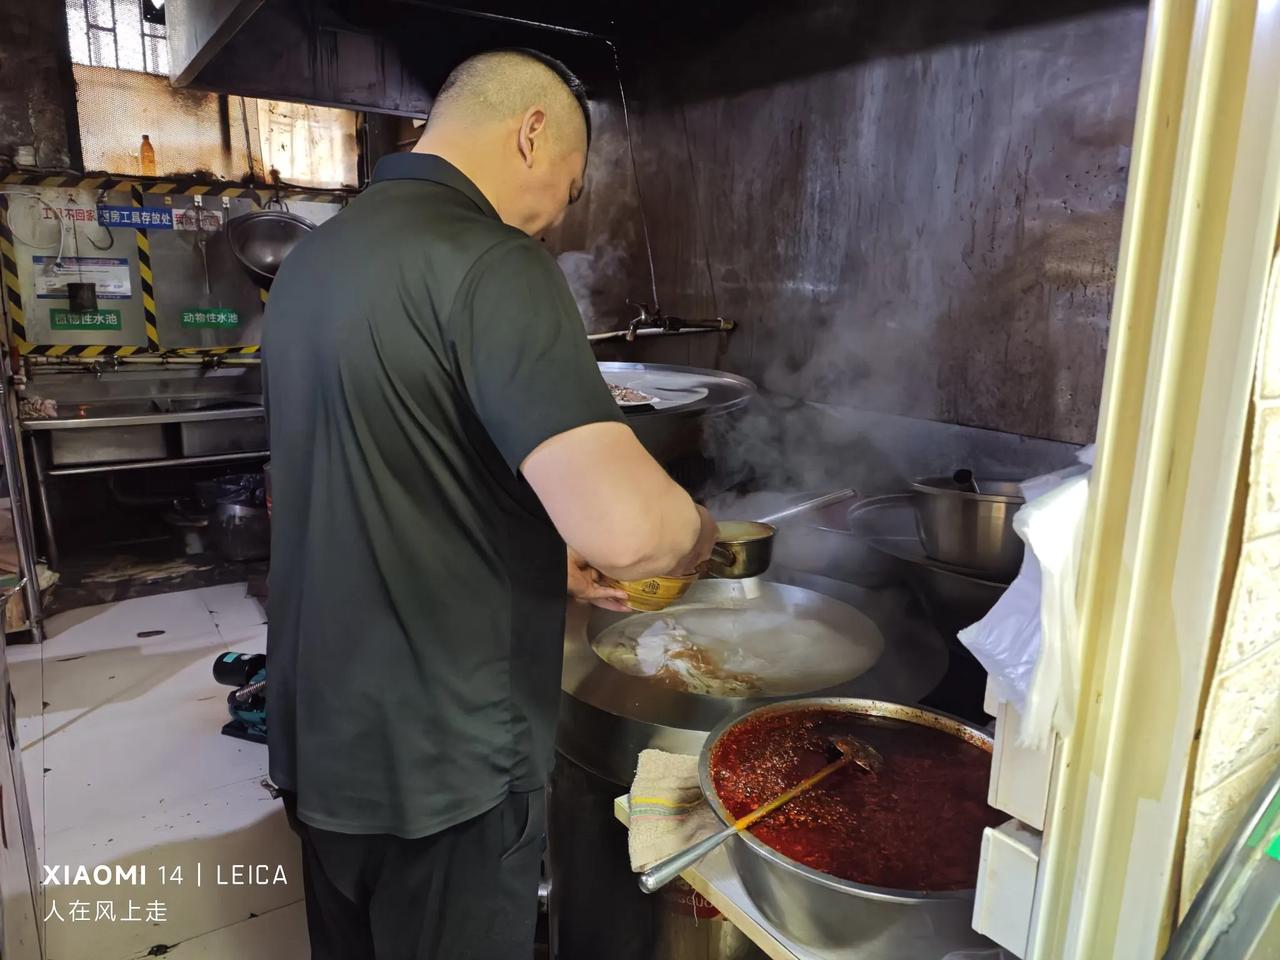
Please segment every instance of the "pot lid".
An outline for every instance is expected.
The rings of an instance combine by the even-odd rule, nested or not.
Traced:
[[[758,596],[748,599],[738,591],[739,581],[705,580],[695,585],[682,601],[660,612],[598,617],[591,632],[592,649],[609,666],[643,682],[697,695],[721,698],[796,696],[845,684],[871,669],[884,650],[884,639],[878,627],[862,613],[840,601],[796,587],[760,582]]]
[[[604,379],[612,386],[625,387],[651,397],[652,401],[646,405],[627,405],[622,408],[629,418],[667,414],[700,415],[724,413],[744,405],[756,394],[756,387],[751,381],[739,376],[721,371],[661,364],[601,361],[598,366]]]

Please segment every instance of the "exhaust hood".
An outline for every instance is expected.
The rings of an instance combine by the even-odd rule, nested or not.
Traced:
[[[456,63],[472,53],[501,46],[531,46],[565,60],[588,84],[612,81],[611,20],[594,5],[567,0],[530,2],[438,3],[425,0],[168,0],[166,6],[173,86],[415,117],[426,116],[433,92]]]

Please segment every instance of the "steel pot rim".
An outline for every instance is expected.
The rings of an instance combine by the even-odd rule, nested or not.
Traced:
[[[990,752],[993,748],[993,738],[983,730],[960,718],[933,709],[872,699],[837,697],[808,697],[767,704],[723,721],[708,733],[700,754],[698,764],[699,782],[704,798],[719,820],[727,826],[734,822],[721,802],[710,777],[710,754],[716,743],[727,730],[759,715],[792,712],[815,707],[840,709],[870,715],[902,718],[925,717],[942,722],[927,725],[959,735],[968,742]],[[973,899],[975,888],[943,891],[915,891],[881,887],[846,880],[818,871],[784,855],[757,838],[748,831],[741,831],[735,839],[748,845],[754,853],[782,869],[831,890],[877,901],[908,904],[947,900]]]
[[[958,489],[951,489],[939,484],[952,482],[950,477],[920,477],[912,481],[911,488],[915,493],[939,496],[955,497],[966,500],[1020,505],[1026,502],[1023,495],[1010,495],[991,493],[979,493]],[[1015,485],[1018,481],[999,480],[987,482],[996,482]]]
[[[267,508],[233,503],[218,503],[213,510],[214,515],[220,517],[249,518],[266,518],[268,514]]]

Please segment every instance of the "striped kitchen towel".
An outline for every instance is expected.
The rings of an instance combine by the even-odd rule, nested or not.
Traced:
[[[698,757],[649,749],[640,752],[636,773],[629,796],[630,825],[629,834],[629,852],[632,869],[640,873],[651,864],[721,829],[721,824],[703,798],[698,779]]]

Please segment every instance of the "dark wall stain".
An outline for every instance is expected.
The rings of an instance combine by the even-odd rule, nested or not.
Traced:
[[[956,34],[956,12],[914,3],[905,18],[875,15],[872,4],[793,3],[774,44],[768,43],[770,21],[761,14],[682,53],[678,43],[639,52],[623,45],[633,136],[663,308],[684,317],[728,315],[742,324],[731,337],[684,337],[609,349],[608,356],[716,366],[746,375],[773,392],[797,398],[1073,442],[1089,442],[1096,427],[1146,19],[1145,10],[1115,5],[1041,23],[997,23],[999,3],[980,4],[985,19]],[[648,300],[649,283],[638,223],[638,205],[617,102],[599,103],[588,194],[549,242],[577,259],[577,291],[600,329],[626,317],[625,296]]]
[[[74,124],[74,83],[71,73],[63,3],[21,3],[16,0],[0,0],[0,98],[0,157],[13,159],[19,146],[34,146],[36,165],[48,169],[64,169],[79,161],[70,126]]]

